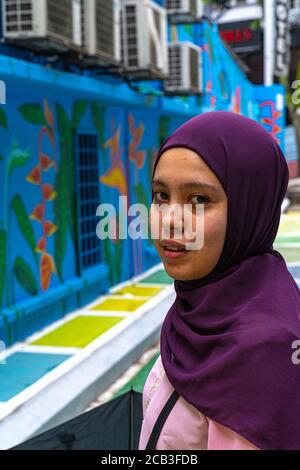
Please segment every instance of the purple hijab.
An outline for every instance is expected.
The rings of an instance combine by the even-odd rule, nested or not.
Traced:
[[[161,332],[160,343],[161,360],[170,383],[181,396],[208,417],[230,428],[263,450],[300,449],[300,366],[292,362],[293,342],[300,339],[300,291],[281,254],[272,247],[280,223],[281,205],[288,185],[288,169],[285,157],[275,139],[256,121],[236,113],[223,111],[212,111],[192,118],[176,129],[161,145],[154,163],[153,174],[162,152],[172,147],[186,147],[198,153],[219,179],[228,197],[227,229],[223,250],[216,266],[208,275],[200,279],[189,281],[174,280],[176,299],[165,317]]]

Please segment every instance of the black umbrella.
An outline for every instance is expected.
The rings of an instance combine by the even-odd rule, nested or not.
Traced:
[[[138,446],[143,416],[142,403],[142,393],[136,391],[132,389],[131,390],[92,410],[84,413],[66,422],[32,438],[12,448],[12,450],[125,450],[137,450]]]

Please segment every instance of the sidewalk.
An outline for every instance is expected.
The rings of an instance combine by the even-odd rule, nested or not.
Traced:
[[[62,319],[30,337],[25,342],[14,345],[6,353],[6,363],[0,366],[0,449],[6,449],[69,419],[83,412],[85,408],[112,384],[159,339],[160,329],[165,315],[175,298],[173,280],[165,272],[161,263],[142,275],[116,286],[85,307],[67,315]]]

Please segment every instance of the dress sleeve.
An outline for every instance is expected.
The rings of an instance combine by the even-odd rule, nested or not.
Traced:
[[[208,418],[208,439],[207,450],[260,450],[259,448],[249,441],[234,431],[217,422]]]

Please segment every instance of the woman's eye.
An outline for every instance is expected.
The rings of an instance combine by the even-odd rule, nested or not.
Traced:
[[[166,199],[164,199],[160,196],[160,198],[158,195],[166,195],[167,197],[167,194],[163,192],[152,192],[152,200],[159,201],[160,199],[164,200]]]
[[[167,197],[168,197],[167,193],[163,192],[152,192],[152,200],[159,202],[160,201],[166,201]],[[209,202],[209,200],[207,197],[200,195],[196,195],[191,198],[195,204],[201,204]]]
[[[195,196],[194,196],[190,199],[195,199],[195,202],[196,204],[201,203],[199,204],[207,202],[210,200],[206,197],[201,195],[197,195]],[[196,199],[199,198],[198,200]],[[206,201],[203,201],[204,200]]]

